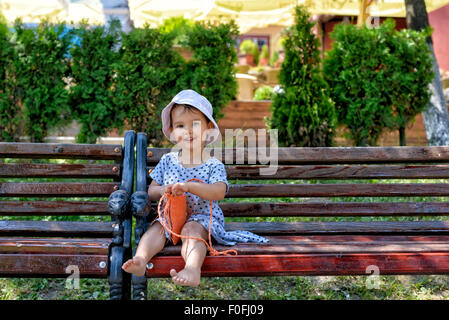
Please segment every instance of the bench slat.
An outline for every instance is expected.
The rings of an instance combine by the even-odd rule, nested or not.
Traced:
[[[271,197],[353,197],[360,196],[369,197],[388,196],[392,197],[399,196],[445,196],[449,195],[449,184],[441,183],[402,183],[380,184],[359,184],[348,183],[344,184],[238,184],[230,185],[228,195],[227,193],[226,198]]]
[[[120,165],[114,164],[21,164],[0,164],[0,177],[9,178],[19,178],[17,177],[34,178],[40,177],[47,178],[116,178],[120,177]]]
[[[449,274],[449,252],[423,252],[401,253],[394,252],[384,253],[321,253],[299,254],[259,255],[213,256],[207,256],[203,262],[201,275],[205,277],[246,276],[304,275],[370,275],[373,271],[371,266],[378,266],[381,275],[430,274]],[[152,278],[169,277],[170,269],[183,270],[185,263],[181,256],[156,256],[151,261],[153,268],[147,271],[146,276]]]
[[[225,166],[228,180],[263,180],[284,179],[288,180],[297,179],[319,179],[326,180],[365,179],[438,179],[449,178],[449,165],[348,165],[313,165],[295,166],[279,165],[276,169],[275,173],[270,175],[261,175],[269,166],[251,165],[242,165],[238,166],[234,165]],[[154,167],[147,167],[147,179],[151,181],[149,174]]]
[[[318,165],[290,166],[282,165],[278,166],[275,175],[261,175],[264,171],[260,169],[267,170],[268,166],[234,166],[228,165],[226,168],[229,180],[236,179],[258,179],[262,180],[277,179],[325,179],[329,180],[334,179],[340,180],[347,179],[429,179],[449,178],[449,165],[349,165],[337,165],[333,166],[329,165]]]
[[[88,159],[111,160],[121,160],[123,151],[123,147],[120,145],[82,144],[68,144],[46,143],[14,143],[0,142],[0,158],[35,158],[58,159]]]
[[[305,147],[281,147],[277,148],[277,164],[318,164],[377,163],[390,163],[399,162],[408,163],[419,162],[423,163],[436,162],[449,162],[449,147],[445,146],[404,146],[400,147],[313,147],[309,148]],[[257,155],[257,149],[246,148],[242,151],[235,148],[226,149],[228,148],[216,149],[217,153],[209,148],[205,148],[205,152],[216,157],[226,164],[256,164],[254,157],[250,158],[248,155]],[[163,154],[173,151],[175,151],[169,148],[147,148],[147,164],[157,164]],[[276,151],[268,148],[264,155],[274,156]],[[236,156],[243,153],[243,157]],[[249,163],[248,160],[254,160]]]
[[[108,255],[76,254],[18,254],[0,254],[1,263],[0,264],[0,277],[47,277],[59,277],[66,278],[76,270],[69,267],[74,265],[79,271],[79,276],[83,278],[103,278],[107,277],[107,273]]]
[[[311,234],[406,234],[449,234],[449,221],[372,221],[354,222],[349,222],[229,222],[225,224],[226,231],[241,230],[246,230],[257,234],[264,235]]]
[[[325,253],[362,253],[385,252],[449,252],[449,236],[391,236],[387,237],[383,236],[350,236],[292,236],[288,237],[284,236],[267,236],[270,242],[265,244],[253,243],[240,243],[231,247],[237,251],[239,255],[284,254]],[[162,256],[175,255],[181,255],[181,245],[175,246],[171,245],[164,248],[158,255]],[[215,245],[214,249],[221,251],[229,249],[229,246],[219,245]]]
[[[449,203],[445,202],[379,202],[375,203],[371,202],[320,202],[314,203],[306,202],[270,203],[264,202],[242,203],[230,203],[222,202],[218,204],[226,217],[263,217],[282,216],[286,217],[291,216],[325,217],[346,216],[438,216],[449,215]],[[157,210],[157,205],[153,204],[154,210]]]
[[[0,236],[30,236],[39,237],[43,236],[68,237],[86,237],[93,238],[97,237],[99,238],[112,237],[113,228],[111,222],[64,221],[28,221],[6,220],[0,220]]]
[[[108,208],[108,202],[104,201],[0,201],[0,215],[9,216],[23,216],[30,215],[47,216],[56,215],[60,216],[77,215],[110,215]]]
[[[51,238],[0,238],[0,254],[5,253],[21,253],[19,254],[29,253],[38,254],[36,253],[55,254],[59,253],[62,254],[87,254],[108,255],[108,248],[112,241],[112,239],[83,239]]]
[[[41,197],[69,197],[73,196],[84,197],[82,196],[104,197],[108,196],[114,191],[114,187],[119,188],[119,183],[115,182],[104,182],[74,183],[70,182],[52,183],[30,183],[22,182],[18,183],[10,182],[0,183],[0,197],[24,197],[28,196]]]

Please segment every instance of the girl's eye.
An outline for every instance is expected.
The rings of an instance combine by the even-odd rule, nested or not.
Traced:
[[[176,128],[180,128],[184,126],[182,125],[176,125]]]

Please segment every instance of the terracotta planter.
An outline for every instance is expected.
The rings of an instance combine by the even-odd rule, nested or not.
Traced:
[[[190,61],[193,55],[193,53],[190,49],[178,46],[177,44],[175,47],[174,45],[174,49],[178,51],[183,58],[187,61]]]

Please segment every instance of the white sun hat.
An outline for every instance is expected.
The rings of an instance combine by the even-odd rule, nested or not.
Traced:
[[[171,126],[171,119],[170,115],[172,108],[175,104],[183,104],[190,105],[194,107],[203,113],[214,125],[215,129],[209,129],[208,133],[208,137],[213,138],[208,140],[205,144],[209,144],[215,141],[220,133],[219,128],[212,115],[213,111],[211,103],[203,96],[199,94],[196,91],[189,89],[179,92],[163,110],[161,115],[162,119],[163,127],[162,129],[165,136],[170,140],[170,133],[169,129]]]

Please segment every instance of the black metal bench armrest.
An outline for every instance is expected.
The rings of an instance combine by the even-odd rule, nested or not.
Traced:
[[[130,274],[123,271],[121,267],[124,262],[132,256],[132,227],[130,199],[133,189],[134,159],[135,132],[131,130],[125,132],[124,153],[122,168],[122,179],[119,189],[113,192],[110,196],[108,202],[108,208],[113,220],[113,240],[109,250],[109,262],[108,275],[110,286],[110,299],[114,300],[130,298]]]
[[[132,196],[131,199],[132,214],[136,220],[136,224],[134,232],[135,234],[135,245],[137,246],[141,238],[149,224],[149,220],[152,216],[151,207],[151,203],[147,191],[147,171],[146,162],[147,156],[146,152],[147,148],[146,133],[137,133],[136,150],[136,190]],[[132,275],[133,295],[134,300],[146,299],[147,293],[147,281],[145,276],[139,277]]]

